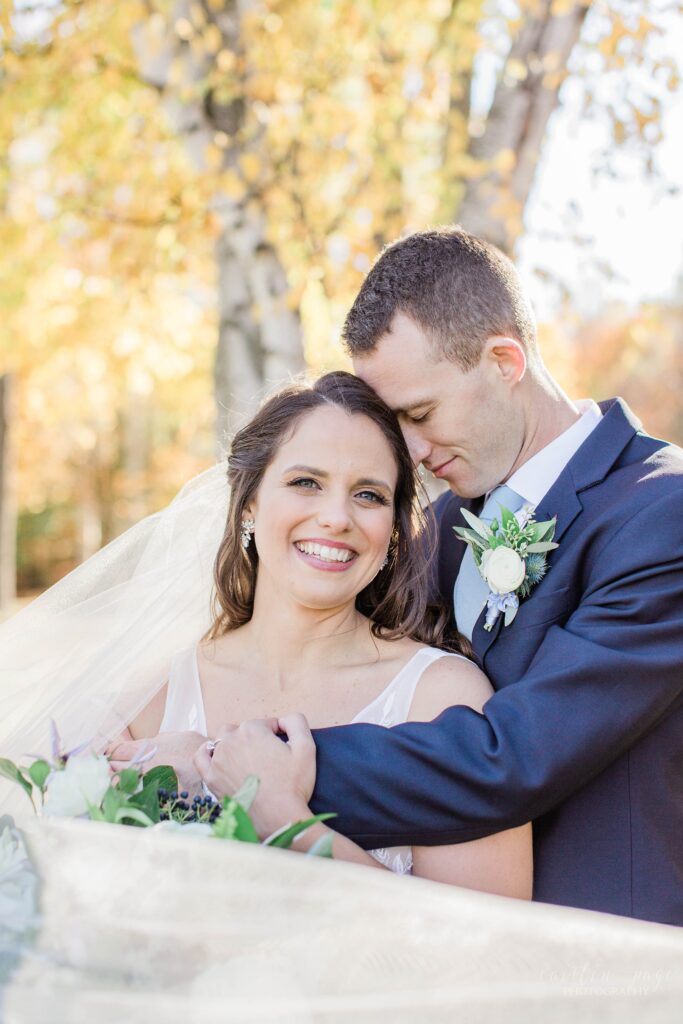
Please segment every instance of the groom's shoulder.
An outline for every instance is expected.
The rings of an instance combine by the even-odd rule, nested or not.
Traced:
[[[663,529],[647,529],[647,544],[656,546],[662,542],[669,526],[674,520],[683,522],[683,449],[675,444],[649,435],[640,426],[605,475],[591,483],[587,489],[578,487],[583,508],[599,534],[605,527],[610,534],[623,528],[638,530],[648,523],[658,523]]]
[[[654,437],[640,430],[636,434],[622,458],[614,468],[615,475],[623,480],[628,479],[636,485],[643,495],[647,494],[650,498],[663,497],[668,494],[680,497],[683,490],[683,449],[674,443]]]
[[[627,504],[667,495],[679,495],[683,484],[683,451],[677,444],[649,435],[638,418],[620,397],[599,403],[604,416],[570,464],[572,476],[580,492],[588,487]]]

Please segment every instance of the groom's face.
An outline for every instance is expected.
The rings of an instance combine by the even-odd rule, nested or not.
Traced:
[[[399,313],[393,319],[390,331],[380,338],[373,350],[354,359],[354,370],[397,413],[414,463],[421,463],[438,477],[445,480],[453,491],[463,497],[475,497],[484,494],[507,478],[520,452],[524,435],[523,417],[514,392],[492,353],[486,349],[480,363],[473,369],[466,372],[453,362],[442,358],[421,328],[409,316]]]

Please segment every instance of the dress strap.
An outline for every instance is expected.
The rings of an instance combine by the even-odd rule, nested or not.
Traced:
[[[430,647],[426,647],[419,650],[404,666],[377,698],[354,718],[353,722],[369,722],[388,727],[406,722],[417,686],[425,670],[434,662],[444,657],[464,657],[457,654]]]
[[[173,657],[170,666],[166,701],[163,719],[159,731],[162,732],[191,730],[206,734],[206,722],[197,663],[197,645],[177,652]]]

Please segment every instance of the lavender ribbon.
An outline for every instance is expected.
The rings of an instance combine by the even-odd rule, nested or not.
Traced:
[[[490,592],[488,596],[486,617],[484,627],[485,631],[490,631],[498,617],[502,612],[506,612],[506,618],[508,622],[512,621],[516,613],[519,606],[519,600],[517,596],[514,592],[509,592],[505,594],[499,594]]]

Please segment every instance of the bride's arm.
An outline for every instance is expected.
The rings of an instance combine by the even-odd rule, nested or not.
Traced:
[[[473,841],[445,846],[413,847],[413,875],[481,891],[523,899],[531,899],[533,875],[532,838],[531,824],[526,824]],[[479,712],[494,691],[487,677],[472,663],[459,658],[443,658],[430,665],[420,680],[408,716],[409,721],[432,721],[447,708],[456,704],[466,705]],[[305,832],[297,842],[297,849],[308,850],[318,838],[326,834],[333,836],[333,855],[337,859],[384,867],[351,840],[322,823]],[[302,805],[300,816],[311,813],[306,805]]]
[[[482,891],[531,900],[533,875],[532,838],[531,825],[527,823],[477,840],[447,846],[413,847],[413,875]],[[409,721],[433,721],[448,707],[458,704],[468,706],[479,712],[494,691],[486,676],[473,664],[460,659],[442,658],[428,668],[419,683],[409,714]]]
[[[313,817],[308,804],[315,782],[315,746],[305,715],[294,713],[279,719],[252,720],[226,727],[218,736],[215,749],[209,751],[205,743],[195,754],[194,765],[211,792],[220,798],[237,792],[247,776],[255,775],[260,782],[257,794],[249,812],[261,840],[283,827]],[[322,836],[333,836],[333,856],[337,859],[350,861],[386,870],[376,859],[352,841],[321,823],[312,826],[298,837],[292,849],[306,853]],[[276,737],[279,732],[287,736],[287,743]]]

